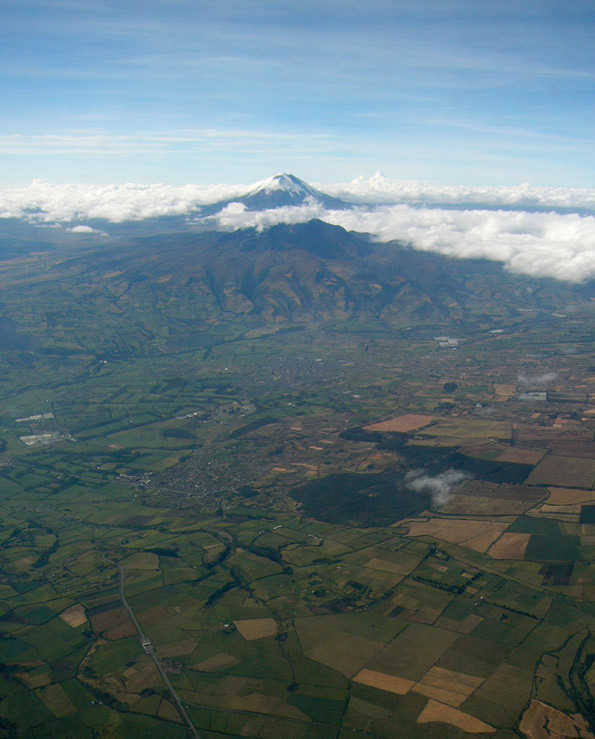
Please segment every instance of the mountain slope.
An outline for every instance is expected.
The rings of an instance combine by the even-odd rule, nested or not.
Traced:
[[[180,346],[201,346],[258,331],[272,331],[287,327],[329,326],[373,330],[420,329],[436,332],[498,328],[503,324],[523,320],[525,310],[540,312],[549,319],[550,313],[588,304],[589,288],[510,275],[496,262],[453,259],[413,250],[399,243],[377,244],[367,236],[314,220],[304,224],[276,226],[262,233],[251,229],[231,233],[167,234],[83,250],[72,249],[46,253],[43,271],[23,258],[3,284],[3,313],[14,350],[32,347],[49,355],[75,353],[84,349],[97,355],[125,356],[163,351]]]

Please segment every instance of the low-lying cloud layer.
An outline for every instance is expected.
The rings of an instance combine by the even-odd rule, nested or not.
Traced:
[[[321,219],[334,224],[332,219],[337,217],[340,211],[328,211],[313,199],[301,206],[291,206],[281,207],[259,211],[250,211],[241,203],[233,202],[228,205],[212,219],[221,229],[236,230],[244,228],[255,228],[261,231],[281,223],[288,224],[302,223],[314,219]]]
[[[23,218],[35,222],[69,222],[79,220],[103,219],[115,223],[138,221],[153,217],[188,215],[202,206],[244,195],[249,188],[245,185],[196,185],[174,186],[162,184],[145,185],[135,184],[107,185],[53,185],[44,181],[34,181],[29,187],[0,189],[0,218]]]
[[[521,208],[570,209],[595,211],[595,190],[583,188],[536,187],[525,183],[517,186],[481,187],[436,184],[412,181],[390,179],[378,172],[370,178],[358,177],[346,183],[320,184],[314,183],[316,187],[332,196],[355,202],[374,204],[388,204],[401,203],[419,205],[471,205],[488,207]]]
[[[251,227],[263,229],[279,223],[297,223],[318,218],[350,230],[370,233],[379,241],[399,240],[417,249],[460,258],[481,258],[502,262],[510,272],[577,282],[595,278],[595,215],[585,215],[585,210],[595,212],[595,191],[532,187],[525,185],[509,188],[470,188],[398,182],[378,174],[368,179],[359,178],[347,184],[319,185],[320,189],[330,194],[361,203],[351,209],[328,211],[312,199],[303,205],[252,212],[234,201],[208,222],[213,228],[232,229]],[[70,224],[72,229],[97,219],[115,223],[167,216],[182,216],[194,221],[201,218],[200,210],[203,206],[240,197],[253,189],[254,185],[171,186],[167,185],[55,185],[37,181],[28,187],[0,190],[0,218],[15,218],[45,224]],[[574,208],[582,213],[556,212],[556,208],[563,209]],[[552,207],[550,211],[531,211],[532,207]]]
[[[578,282],[595,277],[595,217],[574,214],[536,213],[500,210],[460,210],[436,208],[418,208],[406,205],[382,206],[370,209],[359,207],[349,210],[325,211],[314,203],[302,206],[254,212],[246,211],[240,204],[231,204],[218,218],[219,227],[235,229],[249,227],[264,228],[280,223],[294,223],[318,218],[350,230],[370,233],[379,241],[400,240],[420,250],[435,252],[449,257],[486,259],[503,262],[510,271],[531,276]]]
[[[80,219],[100,218],[115,222],[138,220],[165,215],[185,215],[203,206],[245,195],[261,183],[196,185],[177,186],[162,184],[143,185],[130,183],[117,185],[69,184],[56,185],[37,179],[26,187],[0,189],[0,218],[32,218],[48,221],[68,221]],[[368,178],[359,177],[347,183],[313,183],[321,191],[349,202],[372,205],[390,205],[401,204],[418,206],[439,205],[493,208],[571,210],[595,212],[595,190],[581,189],[536,187],[526,184],[504,187],[470,187],[388,179],[379,172]]]
[[[457,470],[448,470],[440,474],[433,476],[427,475],[423,469],[419,469],[408,472],[405,478],[405,482],[408,487],[415,492],[422,493],[430,493],[432,500],[432,504],[436,507],[441,507],[447,502],[451,495],[452,490],[460,483],[464,480],[472,478],[470,474]]]

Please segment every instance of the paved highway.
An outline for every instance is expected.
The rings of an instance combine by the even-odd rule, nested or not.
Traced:
[[[123,567],[117,564],[120,574],[120,594],[121,600],[131,619],[137,631],[144,651],[150,656],[154,663],[162,680],[166,686],[168,690],[180,717],[186,726],[192,739],[201,739],[198,733],[186,711],[179,696],[171,684],[168,677],[159,660],[149,639],[143,632],[126,598],[124,589],[125,581],[125,572]]]

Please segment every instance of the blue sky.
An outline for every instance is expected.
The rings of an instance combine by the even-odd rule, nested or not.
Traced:
[[[252,182],[279,171],[292,171],[304,179],[330,182],[383,171],[388,177],[459,184],[488,185],[528,182],[537,185],[594,187],[595,157],[595,6],[592,0],[416,0],[259,0],[3,0],[0,16],[0,92],[3,111],[0,121],[0,185],[20,185],[39,177],[54,182]]]

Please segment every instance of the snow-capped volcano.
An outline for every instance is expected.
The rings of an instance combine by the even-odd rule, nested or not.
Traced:
[[[249,191],[245,195],[221,202],[207,208],[211,215],[233,202],[243,204],[248,211],[257,211],[292,206],[299,206],[310,203],[319,205],[327,209],[344,209],[353,207],[353,204],[332,197],[323,193],[292,174],[280,173],[258,183]]]
[[[248,193],[248,197],[261,193],[272,194],[272,193],[281,192],[287,193],[290,197],[301,200],[308,196],[314,198],[324,195],[321,192],[312,187],[302,180],[291,174],[279,173],[259,183]]]

